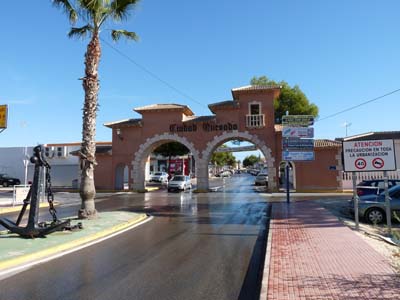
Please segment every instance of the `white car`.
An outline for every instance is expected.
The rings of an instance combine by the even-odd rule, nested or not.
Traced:
[[[230,171],[226,170],[227,171],[223,171],[217,174],[217,177],[231,177],[232,175],[232,173]]]
[[[169,181],[168,186],[168,192],[175,191],[185,191],[192,188],[191,180],[189,176],[181,175],[176,175]]]
[[[266,173],[260,173],[256,176],[255,181],[255,185],[264,185],[264,186],[268,184],[268,174]]]
[[[165,172],[155,172],[155,173],[150,175],[150,182],[158,182],[163,183],[168,182],[168,174]]]

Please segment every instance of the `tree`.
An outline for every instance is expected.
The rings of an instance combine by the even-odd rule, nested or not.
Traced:
[[[139,0],[52,0],[53,5],[62,9],[67,15],[71,24],[74,25],[78,21],[84,22],[82,27],[72,27],[67,35],[70,37],[84,37],[89,36],[90,38],[85,55],[85,75],[82,79],[82,83],[85,95],[84,99],[82,133],[82,142],[80,151],[81,167],[81,177],[80,194],[82,202],[78,215],[79,218],[95,218],[97,214],[94,201],[95,196],[94,175],[94,167],[96,164],[95,156],[96,144],[95,140],[96,122],[96,116],[98,108],[98,93],[99,89],[98,70],[101,55],[100,34],[100,30],[102,26],[110,21],[119,22],[129,17],[130,13],[135,7]],[[111,37],[114,41],[118,41],[122,37],[129,39],[137,40],[138,38],[134,32],[119,29],[117,30],[111,30]]]
[[[170,142],[161,145],[154,150],[153,153],[167,157],[168,156],[176,155],[177,156],[181,156],[190,153],[190,151],[187,147],[182,144],[178,142]]]
[[[246,156],[243,160],[243,167],[253,166],[254,164],[260,161],[260,158],[258,156],[254,155],[249,155],[251,156]]]
[[[230,166],[234,166],[236,162],[236,159],[234,155],[230,152],[214,152],[211,157],[211,163],[218,166],[226,166],[226,165]],[[222,145],[221,148],[225,148],[227,147],[226,145]]]
[[[317,118],[318,114],[318,107],[314,104],[309,102],[308,98],[306,96],[297,85],[290,87],[288,83],[284,81],[276,82],[267,78],[265,75],[260,77],[253,77],[250,82],[251,85],[271,86],[281,86],[281,92],[279,97],[274,101],[275,117],[276,123],[281,123],[282,116],[285,115],[287,110],[291,115],[312,115]]]
[[[167,169],[169,174],[171,155],[172,156],[181,156],[190,153],[190,151],[187,147],[182,144],[178,142],[170,142],[162,145],[156,148],[153,152],[153,153],[157,155],[161,155],[165,157],[168,157],[168,167]]]

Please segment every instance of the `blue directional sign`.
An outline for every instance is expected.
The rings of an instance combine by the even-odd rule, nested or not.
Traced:
[[[283,151],[282,154],[282,159],[286,161],[312,161],[315,159],[313,151]]]
[[[286,138],[282,140],[282,148],[285,150],[307,150],[311,151],[314,150],[314,140],[312,139],[292,138]]]

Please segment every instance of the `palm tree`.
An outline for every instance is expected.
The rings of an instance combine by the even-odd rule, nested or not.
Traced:
[[[72,27],[68,35],[70,37],[85,37],[88,35],[90,39],[85,55],[85,75],[82,79],[82,83],[85,94],[83,112],[82,141],[80,153],[81,165],[81,177],[80,194],[82,202],[78,215],[79,218],[95,218],[97,214],[94,201],[95,196],[94,175],[94,167],[96,164],[95,156],[96,144],[95,140],[96,122],[96,116],[98,108],[98,93],[99,89],[98,72],[98,68],[101,54],[100,37],[100,30],[103,25],[111,21],[118,22],[128,18],[129,14],[135,7],[139,0],[52,0],[53,4],[64,11],[68,15],[70,23],[73,25],[78,21],[84,22],[82,27]],[[111,37],[115,42],[121,37],[125,37],[129,39],[137,40],[137,36],[134,32],[130,32],[125,30],[111,30]]]

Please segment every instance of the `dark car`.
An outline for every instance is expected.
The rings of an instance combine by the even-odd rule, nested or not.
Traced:
[[[361,182],[357,185],[357,195],[359,196],[363,196],[373,194],[377,195],[381,193],[384,189],[384,180],[382,179],[374,179],[372,180],[365,180]],[[389,179],[388,182],[388,188],[390,188],[396,185],[400,185],[400,179]]]
[[[382,223],[386,218],[385,195],[384,191],[377,195],[373,194],[366,195],[359,197],[359,208],[358,206],[359,217],[363,218],[370,223],[377,224]],[[389,196],[391,200],[390,201],[391,213],[396,212],[397,215],[400,216],[400,185],[396,185],[391,187],[388,191]],[[350,213],[354,214],[354,201],[350,199],[349,204]]]
[[[15,185],[19,185],[21,183],[19,179],[10,177],[6,174],[0,174],[0,185],[4,187],[12,186]]]

